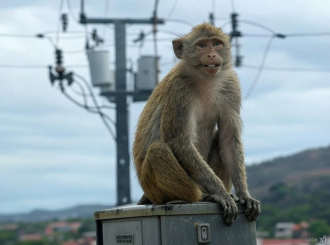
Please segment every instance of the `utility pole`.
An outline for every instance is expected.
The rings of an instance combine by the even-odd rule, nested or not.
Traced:
[[[116,121],[117,155],[117,204],[118,206],[129,203],[131,202],[130,189],[130,174],[129,169],[130,163],[128,135],[128,111],[127,96],[133,96],[134,101],[145,101],[151,93],[153,91],[135,91],[131,92],[127,91],[126,84],[126,24],[163,24],[164,20],[155,17],[148,19],[132,19],[126,18],[122,19],[106,18],[88,18],[84,12],[84,0],[81,0],[81,6],[80,23],[85,25],[88,24],[114,24],[115,30],[115,56],[116,60],[115,71],[115,76],[116,90],[114,91],[105,92],[101,94],[109,98],[111,97],[115,97],[116,109]]]
[[[240,67],[241,66],[242,58],[243,58],[240,54],[240,46],[238,42],[238,38],[242,36],[241,32],[237,30],[238,23],[237,19],[238,15],[237,13],[232,13],[231,16],[232,31],[230,34],[231,40],[232,42],[234,38],[235,40],[235,46],[236,50],[235,61],[235,65],[236,67]]]

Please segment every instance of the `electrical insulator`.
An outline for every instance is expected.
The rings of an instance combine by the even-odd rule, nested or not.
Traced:
[[[238,14],[234,13],[231,14],[232,29],[235,30],[236,30],[237,26],[237,18]]]
[[[242,64],[242,58],[244,57],[240,56],[236,56],[235,62],[235,66],[238,67],[240,67]]]
[[[61,18],[62,22],[62,28],[63,32],[66,32],[68,24],[68,19],[67,14],[62,14]]]
[[[237,30],[238,23],[237,19],[238,15],[237,13],[232,13],[231,16],[232,31],[230,35],[232,37],[240,37],[242,36],[240,31]]]
[[[210,13],[209,16],[210,24],[213,25],[214,25],[214,17],[213,13]]]
[[[56,55],[56,64],[59,66],[61,66],[63,61],[62,59],[63,59],[62,55],[62,51],[60,49],[56,49],[55,53]]]

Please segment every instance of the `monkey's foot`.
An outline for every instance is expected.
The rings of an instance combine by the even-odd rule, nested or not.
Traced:
[[[202,201],[207,202],[211,202],[218,203],[223,207],[224,211],[223,219],[225,223],[227,226],[231,226],[234,221],[237,217],[238,211],[236,204],[234,201],[234,198],[232,197],[227,193],[226,193],[222,195],[206,195],[204,194],[202,198]]]
[[[138,205],[153,204],[148,197],[144,196],[146,195],[144,193],[143,195],[137,203],[137,205]]]
[[[245,213],[248,219],[248,220],[253,221],[257,220],[258,217],[261,212],[260,203],[258,200],[252,198],[251,196],[247,195],[239,195],[238,193],[239,202],[241,205],[245,204],[247,208],[246,207]]]

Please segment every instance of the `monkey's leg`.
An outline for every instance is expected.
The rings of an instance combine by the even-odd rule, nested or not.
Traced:
[[[208,163],[215,173],[223,182],[225,189],[229,194],[232,188],[232,182],[230,177],[230,173],[228,167],[229,166],[224,165],[222,161],[220,156],[219,137],[218,131],[216,131],[214,135],[212,145],[209,154],[208,159]]]
[[[143,194],[143,195],[137,203],[137,205],[149,204],[153,204],[152,203],[148,197],[147,198],[145,194]]]
[[[163,204],[175,200],[183,200],[189,202],[198,202],[202,198],[202,193],[198,187],[181,166],[175,157],[173,153],[167,144],[161,141],[154,141],[149,147],[145,158],[142,165],[140,181],[142,187],[147,197],[155,204]]]

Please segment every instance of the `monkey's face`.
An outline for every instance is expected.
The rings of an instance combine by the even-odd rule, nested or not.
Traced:
[[[209,75],[215,75],[219,70],[222,65],[223,61],[220,55],[220,51],[223,49],[224,45],[222,41],[220,39],[216,38],[200,38],[194,45],[194,51],[197,57],[196,57],[199,61],[198,68],[199,68],[204,72]]]
[[[221,69],[226,69],[231,67],[231,59],[230,40],[228,35],[224,34],[221,29],[207,23],[203,23],[193,28],[191,32],[180,38],[173,40],[172,44],[175,55],[182,60],[190,67],[192,72],[196,72],[202,75],[214,76],[219,73]]]

